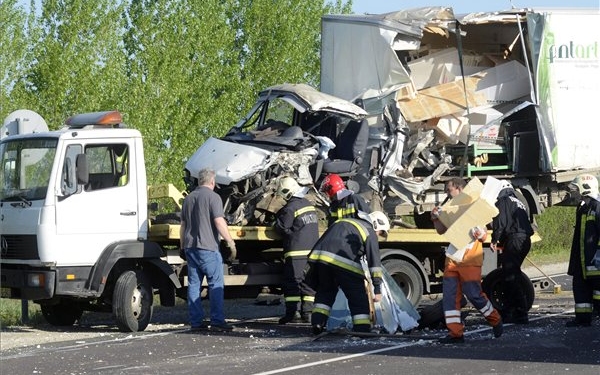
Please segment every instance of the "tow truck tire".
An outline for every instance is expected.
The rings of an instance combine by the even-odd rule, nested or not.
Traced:
[[[151,285],[147,277],[143,271],[139,270],[127,271],[120,275],[116,283],[112,300],[113,306],[113,312],[118,327],[121,332],[134,332],[143,331],[148,325],[152,315],[153,294]]]
[[[383,261],[383,265],[385,268],[405,294],[406,298],[410,301],[413,306],[418,306],[423,294],[424,286],[423,281],[418,270],[409,262],[401,259],[388,259]]]
[[[505,299],[502,270],[498,268],[486,275],[482,283],[482,288],[488,297],[495,309],[501,312],[505,306],[504,297]],[[527,304],[527,308],[529,311],[533,304],[535,296],[535,290],[533,284],[529,278],[525,273],[521,272],[521,275],[518,281],[520,287],[525,293]]]
[[[75,304],[65,300],[61,300],[58,304],[50,305],[44,304],[40,306],[42,314],[47,322],[51,325],[56,326],[71,326],[82,317],[83,310]]]

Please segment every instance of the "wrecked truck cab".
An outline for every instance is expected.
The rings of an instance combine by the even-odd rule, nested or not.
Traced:
[[[267,88],[259,93],[257,101],[245,117],[220,138],[210,137],[185,164],[185,179],[189,191],[197,185],[196,176],[202,168],[212,168],[216,173],[216,192],[223,198],[227,222],[234,225],[261,225],[270,223],[282,203],[274,195],[277,177],[288,175],[294,177],[300,185],[307,187],[313,186],[323,174],[345,172],[348,177],[356,173],[366,146],[369,128],[363,120],[367,113],[360,107],[348,101],[320,92],[306,84],[284,84]],[[313,188],[313,201],[319,201],[318,192]]]

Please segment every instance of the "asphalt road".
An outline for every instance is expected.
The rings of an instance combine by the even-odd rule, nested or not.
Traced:
[[[565,328],[564,323],[573,317],[573,304],[567,281],[562,281],[563,291],[556,295],[551,290],[537,290],[529,325],[507,325],[502,338],[493,339],[490,329],[478,313],[470,309],[466,321],[466,340],[465,344],[443,345],[434,340],[446,334],[444,329],[416,331],[395,337],[361,339],[353,337],[330,335],[315,341],[307,324],[279,326],[276,322],[282,306],[264,306],[259,308],[262,316],[243,320],[254,307],[251,300],[234,301],[240,306],[228,315],[236,326],[233,333],[190,333],[185,324],[164,324],[155,320],[151,330],[133,334],[120,333],[103,323],[73,327],[73,339],[64,341],[40,343],[1,350],[0,374],[275,374],[279,373],[296,374],[515,374],[587,374],[600,375],[600,319],[596,318],[591,328]],[[78,340],[75,334],[79,330],[103,333]],[[0,340],[15,338],[3,332],[0,336]]]

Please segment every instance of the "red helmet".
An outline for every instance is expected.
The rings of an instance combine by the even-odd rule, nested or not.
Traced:
[[[328,174],[324,179],[321,184],[320,190],[325,193],[330,197],[328,198],[333,198],[339,190],[345,189],[345,186],[340,176],[336,174]]]

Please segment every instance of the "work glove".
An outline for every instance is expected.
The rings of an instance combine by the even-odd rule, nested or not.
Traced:
[[[231,262],[236,259],[237,255],[237,251],[235,242],[232,240],[231,240],[227,242],[227,246],[229,249],[229,255],[227,259],[230,263]]]
[[[487,236],[487,232],[485,228],[480,226],[476,226],[470,229],[470,234],[473,239],[481,242],[485,241],[485,240]]]

